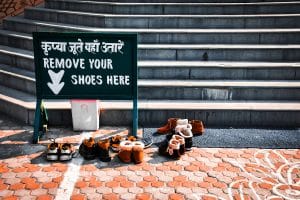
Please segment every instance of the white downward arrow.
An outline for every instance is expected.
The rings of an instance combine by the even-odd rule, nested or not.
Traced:
[[[64,82],[60,82],[64,74],[64,70],[61,70],[57,73],[53,72],[55,71],[49,70],[48,69],[48,73],[52,82],[53,83],[49,82],[47,84],[48,86],[52,91],[55,95],[59,94],[59,93],[63,87],[64,86]]]

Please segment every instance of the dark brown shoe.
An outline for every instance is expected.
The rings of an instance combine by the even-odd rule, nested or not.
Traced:
[[[192,120],[193,121],[190,121],[191,126],[192,124],[192,131],[193,135],[202,135],[204,133],[205,129],[202,121],[198,120]]]
[[[161,127],[157,129],[157,133],[162,134],[172,133],[171,132],[174,128],[175,130],[177,120],[179,119],[177,118],[169,118],[167,124],[162,127]]]

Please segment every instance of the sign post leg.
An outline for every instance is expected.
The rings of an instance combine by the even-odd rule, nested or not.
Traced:
[[[32,142],[35,144],[38,143],[39,137],[39,127],[41,122],[40,121],[41,104],[42,100],[41,99],[37,99],[36,106],[35,114],[34,129],[33,138]]]
[[[137,98],[134,98],[133,101],[133,122],[132,135],[136,137],[137,137],[138,123],[138,110],[137,106],[138,102]]]

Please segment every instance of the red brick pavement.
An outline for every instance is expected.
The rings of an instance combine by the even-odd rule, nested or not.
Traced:
[[[88,161],[83,161],[81,157],[75,158],[70,162],[46,162],[43,156],[43,151],[46,147],[42,145],[33,145],[19,135],[23,134],[31,137],[32,128],[19,126],[12,124],[7,125],[0,121],[0,137],[1,149],[3,153],[3,145],[7,146],[8,153],[1,154],[0,167],[0,199],[67,199],[69,194],[71,200],[84,199],[215,199],[300,199],[300,149],[279,150],[265,149],[234,149],[212,148],[194,148],[177,161],[167,159],[157,154],[157,147],[150,148],[145,150],[145,158],[143,163],[136,165],[132,163],[123,165],[115,155],[110,163],[103,163],[98,160]],[[79,142],[81,134],[66,130],[56,129],[65,135],[60,141]],[[94,136],[105,133],[111,130],[95,132]],[[23,145],[23,151],[18,152],[16,148]],[[27,148],[34,149],[31,153]],[[49,141],[42,141],[43,145]]]

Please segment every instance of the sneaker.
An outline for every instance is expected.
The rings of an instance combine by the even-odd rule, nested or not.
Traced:
[[[60,156],[59,160],[62,161],[67,161],[72,159],[74,151],[74,148],[72,144],[68,143],[63,143],[65,144],[60,145]]]
[[[119,135],[115,135],[117,136],[113,136],[110,141],[112,151],[115,152],[119,152],[120,148],[120,142],[122,141],[122,137]]]
[[[48,145],[47,152],[46,156],[47,160],[51,161],[55,161],[59,159],[59,153],[60,155],[59,148],[59,144],[55,142],[55,139],[51,139],[49,140],[53,142]]]
[[[84,157],[85,159],[90,160],[95,159],[96,157],[95,142],[94,138],[90,137],[89,139],[84,139],[84,140],[81,145],[80,144],[79,151],[80,155]]]
[[[143,141],[144,147],[145,149],[151,147],[151,146],[153,143],[153,138],[150,136],[146,137],[143,137],[141,140],[142,143]]]
[[[98,153],[100,161],[105,162],[110,162],[111,160],[111,158],[109,152],[110,143],[109,139],[103,139],[105,140],[98,141],[97,146],[98,149]]]

